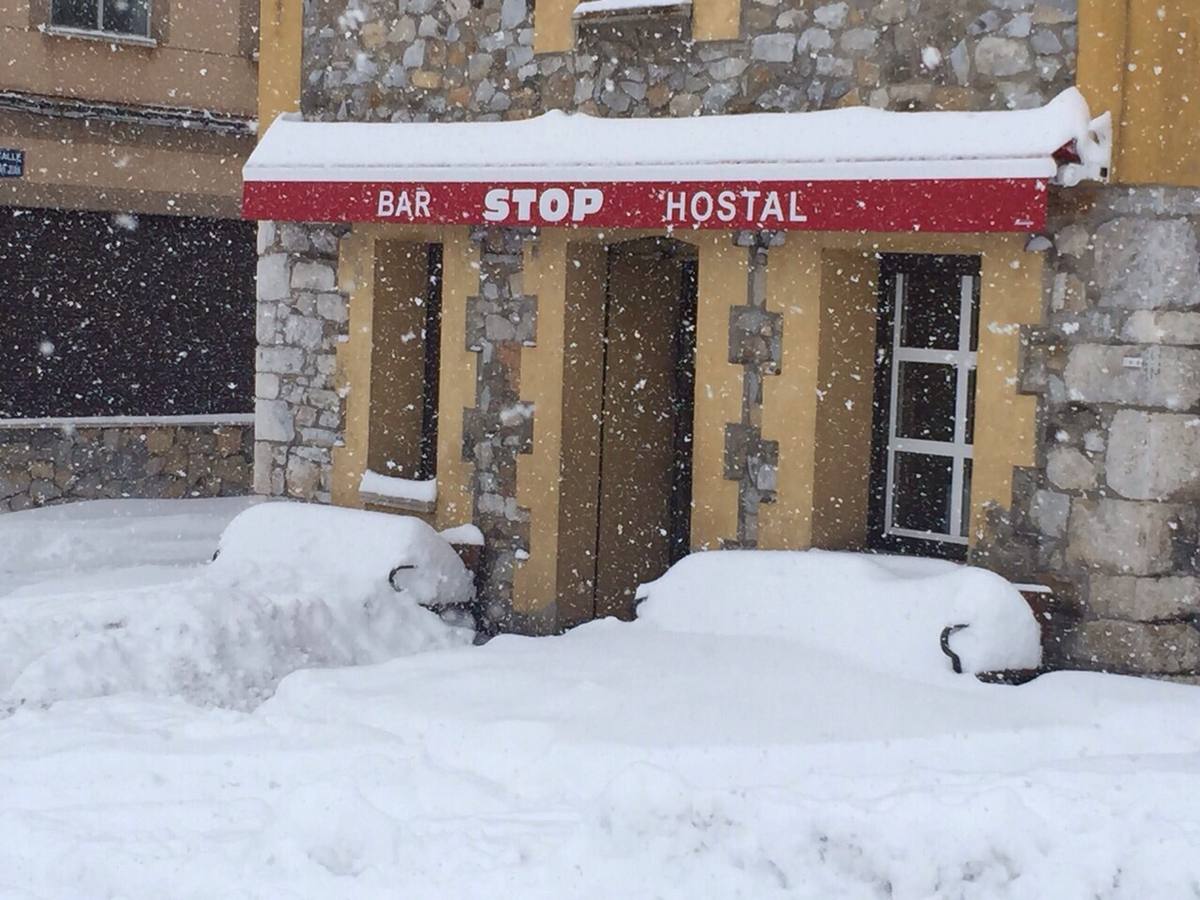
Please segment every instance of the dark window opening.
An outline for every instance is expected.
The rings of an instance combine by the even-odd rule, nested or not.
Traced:
[[[235,220],[7,208],[0,211],[0,418],[207,415],[253,411],[255,324],[255,240],[253,224]]]
[[[51,24],[55,26],[122,35],[150,37],[150,0],[52,0],[51,15]]]
[[[973,256],[887,255],[881,258],[875,397],[869,540],[873,550],[964,559],[969,539],[970,487],[972,475],[979,309],[979,259]]]

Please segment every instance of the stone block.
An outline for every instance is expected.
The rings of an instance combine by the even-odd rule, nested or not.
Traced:
[[[300,260],[293,265],[290,284],[292,289],[328,292],[336,289],[336,268],[332,263],[323,261],[305,260]]]
[[[54,478],[55,474],[55,466],[52,460],[36,460],[29,465],[29,473],[31,478],[49,480]]]
[[[844,2],[834,2],[817,7],[813,13],[815,20],[823,27],[830,29],[841,29],[846,23],[850,7]]]
[[[1137,410],[1121,410],[1115,415],[1110,429],[1106,459],[1107,484],[1124,497],[1143,500],[1171,500],[1200,499],[1200,418],[1192,414],[1156,413]]]
[[[1187,345],[1200,345],[1200,312],[1136,310],[1126,318],[1122,331],[1122,339],[1133,343]]]
[[[1096,575],[1091,578],[1089,606],[1090,613],[1098,617],[1143,622],[1162,622],[1200,616],[1200,578],[1192,576],[1169,576],[1157,578],[1141,578],[1130,576],[1110,576]]]
[[[274,245],[277,231],[275,223],[271,221],[262,221],[258,223],[257,240],[257,252],[261,256],[267,253]]]
[[[759,35],[752,40],[751,47],[751,54],[752,58],[766,62],[789,62],[793,59],[796,49],[797,39],[794,34],[782,32]],[[826,39],[829,39],[828,32],[824,32]]]
[[[980,39],[975,50],[975,63],[977,69],[981,74],[994,77],[1007,77],[1031,70],[1032,64],[1031,58],[1027,45],[1023,41],[990,35]]]
[[[146,447],[151,454],[161,455],[167,452],[175,442],[176,431],[171,428],[157,428],[149,431],[145,437]]]
[[[255,431],[257,440],[284,443],[290,442],[295,438],[294,421],[290,408],[286,402],[279,400],[256,400]]]
[[[287,495],[302,500],[312,500],[319,487],[320,479],[320,470],[317,464],[309,460],[296,456],[291,456],[288,461],[285,474]]]
[[[1070,350],[1064,376],[1069,398],[1078,402],[1103,403],[1172,409],[1189,409],[1200,403],[1200,350],[1180,347],[1081,344]]]
[[[1077,449],[1066,447],[1054,447],[1047,453],[1047,477],[1053,485],[1063,490],[1076,491],[1085,491],[1093,489],[1097,486],[1098,478],[1095,464]]]
[[[316,309],[319,316],[324,319],[339,324],[344,324],[348,319],[347,305],[344,297],[337,293],[329,293],[318,296]]]
[[[1116,574],[1151,575],[1168,573],[1174,566],[1174,535],[1179,528],[1181,518],[1195,519],[1194,509],[1189,513],[1178,507],[1166,504],[1120,500],[1106,498],[1098,500],[1074,500],[1068,528],[1067,560],[1101,571]]]
[[[257,266],[257,297],[260,302],[272,302],[286,299],[290,295],[289,272],[289,257],[281,252],[260,257]]]
[[[284,324],[284,340],[288,344],[308,350],[316,350],[322,346],[324,337],[324,324],[322,319],[307,316],[293,315],[287,318]]]
[[[762,365],[769,374],[778,374],[782,359],[782,341],[783,319],[779,313],[768,312],[758,307],[740,306],[731,308],[729,331],[729,362],[735,364]]]
[[[1079,623],[1066,638],[1068,660],[1085,667],[1142,674],[1153,673],[1175,675],[1200,672],[1200,631],[1188,624],[1149,624],[1102,619]]]
[[[62,491],[53,481],[46,479],[39,479],[32,481],[28,490],[29,495],[37,505],[42,505],[52,500],[59,499],[62,495]]]
[[[5,499],[27,491],[31,482],[31,477],[27,471],[13,470],[0,474],[0,499]]]
[[[255,396],[260,399],[273,400],[279,397],[280,383],[280,379],[277,374],[267,373],[257,373],[255,379]]]
[[[1070,511],[1070,496],[1047,490],[1039,490],[1034,493],[1030,508],[1030,518],[1035,527],[1044,535],[1054,538],[1061,538],[1066,534]]]
[[[1097,230],[1094,241],[1095,279],[1100,289],[1100,303],[1104,306],[1132,309],[1154,309],[1166,307],[1190,307],[1200,304],[1200,251],[1194,226],[1186,219],[1148,219],[1136,217],[1121,217],[1106,223]]]
[[[302,350],[288,347],[259,347],[256,352],[256,371],[264,373],[287,374],[298,374],[303,370],[304,354]]]

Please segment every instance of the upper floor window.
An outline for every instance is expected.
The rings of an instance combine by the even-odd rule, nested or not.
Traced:
[[[150,37],[150,0],[52,0],[51,26],[142,37]]]

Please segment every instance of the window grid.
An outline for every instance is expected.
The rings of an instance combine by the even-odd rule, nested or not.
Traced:
[[[970,373],[977,368],[977,352],[971,350],[976,277],[961,276],[958,350],[937,350],[903,347],[902,340],[906,295],[906,276],[898,272],[895,279],[894,316],[892,327],[892,346],[890,406],[888,416],[888,441],[884,531],[886,535],[905,538],[934,539],[964,545],[968,543],[968,522],[963,520],[965,460],[973,460],[973,445],[967,441],[966,429]],[[900,396],[899,375],[901,364],[906,362],[954,365],[956,369],[955,420],[954,439],[951,443],[900,437],[898,433]],[[953,461],[949,523],[950,533],[925,532],[894,526],[895,480],[896,456],[898,452],[951,457]]]
[[[149,38],[151,30],[150,25],[152,18],[152,0],[129,0],[135,4],[139,2],[145,7],[146,12],[145,17],[146,27],[144,31],[129,31],[111,30],[106,26],[105,17],[105,0],[93,0],[92,4],[95,9],[95,31],[108,34],[126,35]],[[53,3],[52,2],[51,17],[52,24],[59,25],[54,21],[56,17]],[[84,28],[79,30],[88,31],[93,29]],[[70,28],[74,26],[61,26]]]

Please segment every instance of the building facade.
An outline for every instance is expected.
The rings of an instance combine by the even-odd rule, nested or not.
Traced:
[[[255,260],[253,227],[240,219],[240,168],[254,145],[258,4],[249,0],[223,0],[202,4],[170,0],[19,0],[0,7],[0,37],[7,62],[0,81],[0,512],[77,499],[203,496],[248,493],[252,482],[253,275]]]
[[[638,587],[690,549],[872,549],[965,559],[1042,590],[1049,663],[1190,678],[1200,674],[1197,494],[1200,490],[1200,325],[1200,115],[1184,87],[1197,77],[1197,13],[1187,1],[1040,0],[624,3],[313,0],[263,6],[262,121],[298,111],[272,128],[247,169],[246,208],[260,223],[256,487],[262,493],[422,514],[444,527],[474,522],[484,533],[483,598],[491,628],[547,634],[601,615],[632,616]],[[601,172],[597,160],[633,167]]]

